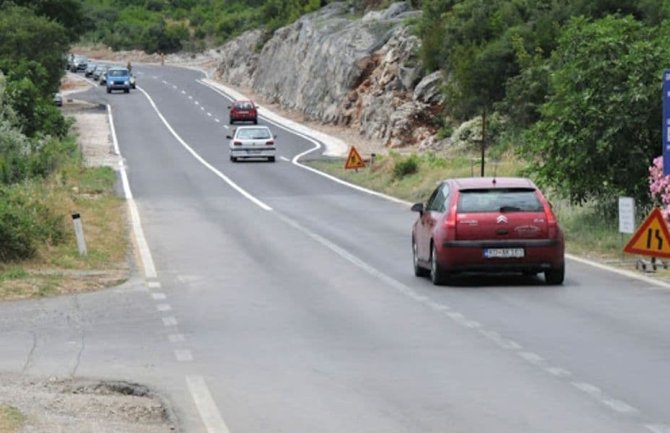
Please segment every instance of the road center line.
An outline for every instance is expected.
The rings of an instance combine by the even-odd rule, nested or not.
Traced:
[[[208,433],[230,433],[230,432],[214,401],[203,377],[199,376],[186,376],[187,385],[199,413]]]
[[[191,350],[183,349],[177,349],[174,351],[176,359],[180,362],[188,362],[193,361],[193,357],[191,352],[189,351]]]
[[[152,293],[151,295],[154,300],[165,300],[166,298],[166,294],[164,293]]]
[[[253,203],[264,210],[268,211],[272,211],[271,207],[262,201],[252,195],[213,166],[203,158],[179,136],[162,114],[149,94],[145,90],[140,87],[137,87],[147,98],[149,102],[154,109],[158,116],[170,132],[177,140],[192,156],[213,173],[246,198]]]
[[[167,316],[169,317],[164,317],[163,316],[162,321],[165,327],[170,327],[177,326],[178,322],[176,318],[172,316]]]

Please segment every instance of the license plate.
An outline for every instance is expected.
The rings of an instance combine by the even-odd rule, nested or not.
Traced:
[[[248,150],[246,151],[250,154],[258,154],[262,153],[262,150],[258,150],[250,149],[252,150]]]
[[[486,248],[483,252],[485,258],[522,258],[525,256],[525,252],[523,248]]]

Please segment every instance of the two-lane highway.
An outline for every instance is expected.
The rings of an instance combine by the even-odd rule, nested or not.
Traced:
[[[557,432],[670,432],[670,317],[670,290],[570,260],[564,287],[545,286],[542,279],[511,276],[463,277],[454,286],[436,287],[411,273],[410,229],[414,216],[405,205],[358,191],[290,163],[295,156],[315,147],[315,143],[261,117],[278,136],[278,162],[230,162],[228,156],[228,99],[203,83],[200,72],[161,66],[137,66],[139,90],[109,95],[96,88],[86,96],[110,104],[133,195],[158,277],[145,279],[146,293],[138,291],[132,308],[111,307],[110,312],[122,323],[133,315],[144,324],[141,332],[119,332],[112,341],[101,340],[81,352],[77,374],[109,376],[100,354],[160,340],[165,342],[151,346],[151,367],[144,371],[129,361],[130,374],[168,392],[187,431],[247,433],[266,432]],[[23,350],[29,350],[21,334],[9,334]],[[98,323],[93,319],[85,325],[94,336]]]

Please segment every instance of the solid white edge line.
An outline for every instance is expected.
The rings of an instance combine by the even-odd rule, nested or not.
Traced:
[[[186,380],[188,388],[202,421],[205,426],[208,433],[231,433],[227,426],[216,405],[203,377],[199,376],[186,376]]]
[[[156,278],[157,274],[154,262],[142,228],[141,221],[138,208],[131,191],[127,174],[116,135],[112,109],[111,105],[107,104],[110,127],[113,144],[116,153],[121,159],[119,163],[119,170],[121,177],[122,184],[129,212],[132,227],[135,239],[144,270],[146,279]]]
[[[178,135],[165,118],[157,107],[155,103],[148,93],[138,86],[137,89],[143,93],[156,113],[168,130],[183,147],[198,161],[218,177],[220,178],[239,193],[253,203],[264,210],[271,211],[271,207],[262,201],[252,195],[241,187],[220,171],[213,166],[203,158]]]
[[[565,254],[565,257],[571,260],[587,265],[603,270],[641,281],[666,289],[670,289],[670,284],[647,276],[636,274],[635,272],[623,269],[615,268],[611,266],[599,263],[570,254]]]
[[[315,147],[297,155],[293,159],[292,163],[297,166],[327,178],[338,183],[365,193],[380,197],[393,202],[409,206],[413,203],[359,186],[343,180],[336,177],[300,163],[299,159],[308,154],[321,148],[321,145],[315,140],[303,134],[280,125],[261,115],[265,120],[282,129],[298,135],[315,144]],[[614,273],[651,284],[666,289],[670,289],[670,284],[653,278],[640,275],[628,270],[620,269],[570,254],[565,254],[566,258],[595,268]],[[195,81],[213,90],[226,98],[231,99],[231,96],[208,82],[203,80],[197,80]]]

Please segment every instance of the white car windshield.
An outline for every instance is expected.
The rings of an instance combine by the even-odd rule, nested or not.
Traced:
[[[240,129],[237,134],[237,138],[242,139],[267,139],[271,138],[270,131],[266,128],[250,128],[248,129]]]

